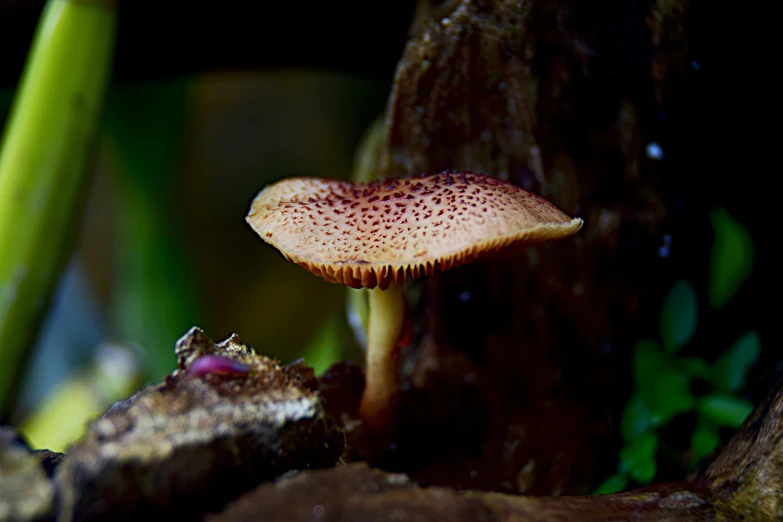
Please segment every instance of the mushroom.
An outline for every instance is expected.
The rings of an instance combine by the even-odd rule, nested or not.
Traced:
[[[580,218],[572,219],[546,200],[507,182],[482,174],[442,172],[356,184],[335,180],[301,177],[284,179],[263,189],[253,201],[246,221],[262,239],[279,250],[286,259],[329,281],[355,288],[371,288],[366,361],[366,384],[357,415],[371,431],[381,431],[391,417],[399,391],[399,371],[397,342],[404,316],[403,283],[473,261],[512,246],[527,246],[572,235],[584,224]]]

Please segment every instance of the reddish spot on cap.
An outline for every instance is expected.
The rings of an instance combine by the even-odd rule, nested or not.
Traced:
[[[511,246],[531,245],[572,235],[582,227],[582,219],[570,217],[549,202],[514,185],[483,174],[446,172],[360,184],[314,178],[289,178],[264,188],[253,201],[247,221],[262,239],[278,249],[288,260],[327,280],[356,288],[380,286],[383,290],[392,284],[434,273],[435,269],[446,270]]]

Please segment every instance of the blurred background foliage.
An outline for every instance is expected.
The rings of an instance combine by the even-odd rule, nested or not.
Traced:
[[[727,335],[725,343],[707,351],[701,347],[694,352],[705,355],[689,355],[685,349],[693,337],[699,324],[699,302],[707,301],[712,308],[719,309],[728,304],[752,271],[754,253],[753,244],[747,229],[719,206],[711,214],[714,240],[711,249],[707,295],[700,299],[692,283],[681,279],[675,282],[661,305],[659,339],[642,339],[632,349],[632,364],[634,391],[623,412],[620,430],[623,441],[619,456],[618,472],[606,479],[596,492],[609,493],[625,490],[629,484],[648,485],[654,481],[660,461],[667,461],[692,471],[726,439],[730,432],[719,433],[722,428],[737,429],[752,411],[754,405],[747,397],[746,381],[748,371],[757,363],[761,350],[759,334],[752,326],[738,339],[732,342]],[[674,424],[679,434],[676,438],[661,438],[661,428]],[[672,442],[682,440],[684,432],[690,434],[690,444],[683,448],[672,447]],[[720,324],[711,324],[708,328],[720,330]]]
[[[259,350],[288,362],[303,355],[321,371],[354,343],[344,319],[344,291],[336,285],[330,285],[282,259],[276,251],[266,248],[243,221],[252,198],[266,184],[294,173],[346,179],[350,176],[355,145],[365,128],[383,109],[389,85],[376,79],[325,71],[287,70],[274,72],[231,72],[111,86],[107,97],[99,151],[78,245],[63,276],[37,343],[11,421],[20,425],[35,446],[62,450],[81,430],[53,430],[63,416],[81,422],[98,414],[114,397],[84,393],[67,378],[94,365],[104,343],[123,347],[135,361],[133,385],[159,381],[174,367],[173,342],[192,325],[199,325],[218,340],[236,332]],[[0,94],[0,115],[6,116],[12,97],[12,88]],[[46,417],[56,410],[62,415],[43,423],[35,411]]]
[[[292,174],[348,179],[353,167],[354,150],[363,133],[384,108],[393,72],[385,75],[359,75],[335,68],[246,69],[239,66],[220,72],[166,74],[164,78],[116,81],[109,86],[94,171],[78,240],[37,339],[9,420],[20,428],[34,446],[62,450],[82,432],[85,421],[98,415],[108,404],[146,383],[157,382],[174,367],[173,342],[193,324],[219,340],[236,331],[246,343],[287,363],[302,356],[320,372],[337,358],[358,358],[358,350],[345,318],[345,293],[342,287],[324,282],[283,259],[256,237],[243,221],[252,197],[266,184]],[[764,380],[762,335],[747,309],[760,285],[755,255],[760,229],[736,216],[729,198],[716,197],[712,213],[694,225],[696,233],[712,237],[710,250],[677,273],[659,301],[654,298],[642,308],[658,324],[656,331],[642,332],[632,354],[634,392],[617,430],[621,448],[617,473],[599,488],[603,493],[678,475],[671,470],[690,469],[728,438],[747,413]],[[681,238],[676,233],[661,245],[661,260],[677,259]],[[0,124],[6,119],[16,86],[0,88]]]

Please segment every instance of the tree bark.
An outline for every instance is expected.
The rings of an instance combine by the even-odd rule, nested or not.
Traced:
[[[420,1],[387,108],[385,133],[375,161],[381,177],[450,169],[496,175],[544,196],[570,214],[584,218],[586,227],[574,238],[530,250],[514,259],[451,270],[409,287],[410,315],[418,319],[413,347],[404,354],[405,383],[393,434],[369,450],[356,443],[356,456],[389,470],[404,471],[423,484],[533,494],[576,494],[588,492],[615,467],[620,412],[630,393],[629,353],[640,338],[656,337],[661,301],[676,278],[689,277],[705,287],[710,244],[708,211],[720,200],[708,198],[723,179],[705,169],[705,152],[713,146],[711,99],[706,100],[701,60],[713,56],[703,50],[706,19],[714,12],[695,0],[637,2],[615,1],[595,6],[572,1],[453,0],[445,2]],[[748,318],[758,324],[759,314],[732,316],[739,326]],[[675,245],[666,257],[658,253],[667,240]],[[718,350],[729,347],[722,338]]]

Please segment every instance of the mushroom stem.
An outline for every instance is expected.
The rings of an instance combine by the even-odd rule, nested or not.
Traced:
[[[357,415],[371,431],[378,431],[384,428],[390,419],[397,401],[400,386],[399,365],[399,350],[397,342],[403,324],[404,308],[403,285],[392,283],[388,289],[382,290],[377,287],[369,291],[369,320],[367,336],[366,369],[366,383]]]

